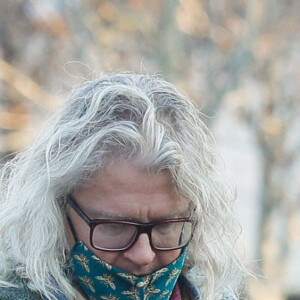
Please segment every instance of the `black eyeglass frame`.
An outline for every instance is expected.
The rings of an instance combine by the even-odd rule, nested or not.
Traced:
[[[82,209],[78,205],[72,195],[67,195],[66,198],[67,202],[74,210],[85,222],[90,228],[90,234],[89,241],[90,239],[90,244],[94,249],[99,250],[111,252],[123,251],[128,249],[134,245],[139,238],[140,234],[145,233],[148,235],[149,241],[152,248],[161,251],[167,251],[180,249],[185,247],[191,241],[195,227],[195,224],[191,218],[177,218],[145,223],[119,220],[115,220],[103,218],[99,219],[90,219]],[[130,243],[125,247],[120,248],[116,249],[108,249],[100,247],[94,245],[93,240],[93,233],[96,226],[103,223],[105,224],[114,223],[121,224],[132,225],[136,226],[137,230],[134,237]],[[188,222],[192,224],[192,229],[190,237],[185,244],[175,247],[163,248],[155,247],[152,242],[151,234],[152,230],[156,225],[174,223],[178,222]],[[74,228],[71,228],[74,235]],[[68,221],[71,222],[71,221],[68,217]],[[71,227],[74,226],[70,223]]]

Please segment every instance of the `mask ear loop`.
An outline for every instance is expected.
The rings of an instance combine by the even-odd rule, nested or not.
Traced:
[[[67,207],[68,203],[65,198],[64,204],[64,208],[66,215],[67,221],[72,233],[74,241],[76,242],[80,241],[79,240],[76,233],[74,226],[67,212],[66,205]]]
[[[76,242],[80,241],[79,240],[76,233],[73,223],[72,223],[70,218],[69,217],[68,215],[67,217],[67,221],[71,230],[73,237],[75,241]]]
[[[76,233],[74,226],[67,212],[67,207],[68,203],[66,195],[64,198],[63,205],[64,213],[65,211],[67,221],[72,233],[74,241],[76,242],[80,241],[79,240]]]

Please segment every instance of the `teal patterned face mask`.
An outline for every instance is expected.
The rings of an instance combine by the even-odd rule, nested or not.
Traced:
[[[138,277],[130,274],[110,265],[99,258],[90,250],[86,246],[83,242],[78,241],[74,246],[70,252],[70,256],[72,261],[74,274],[80,285],[90,300],[94,300],[98,299],[105,300],[168,300],[171,296],[179,275],[183,267],[187,251],[187,247],[184,248],[181,255],[173,262],[167,266],[149,275]]]

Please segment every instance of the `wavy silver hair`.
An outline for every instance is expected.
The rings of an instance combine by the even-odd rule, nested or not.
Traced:
[[[97,170],[113,158],[141,159],[149,170],[158,171],[168,169],[172,175],[178,192],[190,200],[193,205],[197,226],[193,239],[190,245],[184,272],[192,279],[202,292],[204,299],[219,299],[222,291],[229,289],[236,291],[240,281],[246,271],[237,251],[237,226],[231,211],[234,194],[227,184],[222,169],[217,167],[213,138],[201,119],[201,114],[187,97],[171,84],[155,76],[127,74],[105,75],[74,90],[62,109],[51,118],[31,147],[25,150],[3,166],[1,173],[0,242],[0,253],[2,278],[1,283],[7,285],[7,279],[12,272],[23,278],[27,278],[31,289],[38,291],[51,299],[56,299],[51,293],[58,289],[64,292],[70,299],[74,299],[76,293],[65,273],[68,266],[67,259],[63,201],[64,196],[87,182]]]

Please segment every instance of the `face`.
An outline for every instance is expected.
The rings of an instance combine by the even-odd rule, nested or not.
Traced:
[[[150,174],[143,168],[132,162],[121,161],[119,162],[112,162],[102,169],[100,174],[96,177],[86,186],[76,191],[73,195],[81,209],[92,219],[101,218],[108,218],[118,220],[122,219],[135,221],[145,223],[155,221],[189,216],[188,201],[176,194],[172,181],[171,175],[167,170],[154,175]],[[94,249],[89,242],[90,227],[76,214],[73,209],[70,209],[70,216],[79,239],[85,243],[93,253],[106,262],[131,274],[138,276],[150,274],[175,260],[180,254],[182,250],[163,251],[159,251],[152,248],[147,234],[142,233],[134,245],[130,248],[126,250],[117,252],[109,252]],[[70,247],[75,243],[69,238]]]

